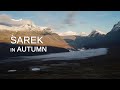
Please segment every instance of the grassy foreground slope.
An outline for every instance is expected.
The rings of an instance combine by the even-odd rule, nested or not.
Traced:
[[[11,40],[10,39],[12,35],[13,35],[18,38],[18,37],[22,37],[23,38],[25,36],[30,36],[28,37],[33,36],[39,36],[39,37],[43,36],[42,40],[43,42],[43,44],[39,43],[41,44],[35,44],[38,46],[52,46],[64,48],[71,48],[58,34],[50,32],[44,31],[33,31],[35,30],[31,31],[29,30],[19,31],[15,32],[17,31],[2,30],[0,30],[0,43],[11,43]]]

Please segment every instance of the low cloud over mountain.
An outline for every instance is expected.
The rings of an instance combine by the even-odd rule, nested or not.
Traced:
[[[57,33],[61,36],[65,36],[74,35],[79,35],[75,32],[71,31],[66,31],[68,32]]]
[[[1,14],[3,15],[0,15],[0,24],[10,26],[20,26],[25,24],[29,24],[34,23],[30,20],[26,20],[20,19],[14,19],[11,17],[5,14]]]
[[[71,48],[59,35],[53,32],[52,28],[47,27],[43,27],[35,25],[31,20],[15,19],[14,19],[7,15],[3,14],[4,15],[0,15],[0,43],[10,43],[10,38],[13,34],[16,37],[22,36],[20,37],[29,36],[43,36],[44,46],[52,46],[64,48]],[[38,46],[40,46],[39,44]]]

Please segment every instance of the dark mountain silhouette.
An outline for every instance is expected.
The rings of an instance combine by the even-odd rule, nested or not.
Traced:
[[[68,52],[70,51],[64,48],[55,47],[51,46],[47,46],[47,52],[10,52],[10,49],[11,47],[18,48],[18,46],[23,46],[24,47],[27,45],[20,45],[14,44],[4,43],[0,43],[0,59],[9,58],[9,57],[22,56],[27,56],[40,55],[52,53],[57,53],[64,52]],[[31,46],[34,47],[36,46]]]
[[[88,36],[85,36],[83,37],[83,36],[75,36],[74,37],[72,36],[70,37],[70,36],[65,36],[63,37],[66,42],[69,43],[69,45],[77,49],[77,48],[83,48],[84,47],[84,48],[92,48],[93,47],[93,48],[97,48],[101,40],[102,41],[105,36],[104,34],[101,34],[100,32],[96,31],[95,30],[90,33]],[[72,38],[71,37],[72,37]],[[73,39],[74,38],[74,39]]]
[[[107,35],[105,37],[105,41],[108,47],[108,45],[109,45],[113,47],[114,46],[120,46],[120,22],[118,22],[118,23],[114,25],[111,31],[107,33]]]
[[[71,46],[75,48],[84,48],[82,47],[87,48],[98,48],[107,47],[105,48],[114,47],[119,47],[120,45],[120,22],[119,22],[113,26],[112,30],[105,35],[104,33],[100,33],[100,31],[95,31],[95,30],[91,32],[88,36],[84,37],[78,36],[74,36],[74,39],[71,39],[69,35],[69,38],[66,38],[67,36],[63,39]],[[71,37],[73,37],[72,35]]]

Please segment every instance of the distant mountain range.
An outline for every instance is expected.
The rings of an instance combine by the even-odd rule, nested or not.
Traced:
[[[63,39],[71,46],[75,48],[84,48],[82,47],[87,48],[93,48],[108,47],[113,47],[120,46],[120,22],[118,22],[118,23],[114,25],[111,31],[107,33],[108,34],[102,32],[98,30],[94,30],[87,36],[82,36],[78,35],[80,36],[75,35],[69,36],[62,36]]]
[[[89,35],[84,32],[80,33],[80,35],[59,36],[58,34],[54,33],[52,28],[47,27],[43,27],[35,25],[33,22],[28,21],[23,24],[16,25],[0,23],[0,43],[10,43],[10,37],[13,35],[17,37],[22,36],[20,37],[27,36],[43,36],[43,42],[44,42],[43,46],[50,46],[64,48],[74,48],[76,49],[85,47],[83,48],[91,48],[108,47],[119,46],[120,44],[120,22],[119,22],[113,26],[112,30],[110,32],[106,33],[102,32],[99,30],[93,30]],[[42,46],[39,44],[37,44],[37,46]]]

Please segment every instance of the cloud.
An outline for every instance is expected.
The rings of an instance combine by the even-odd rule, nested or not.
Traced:
[[[85,32],[82,32],[78,35],[83,36],[88,36],[89,34]]]
[[[98,18],[102,17],[106,17],[112,14],[104,12],[102,12],[98,13],[100,14],[96,14],[96,17],[100,17]]]
[[[79,35],[75,32],[71,31],[66,31],[68,32],[61,32],[63,33],[57,32],[60,36],[64,36],[73,35]]]
[[[13,19],[10,20],[17,21],[22,21],[22,19],[17,19],[19,20]]]
[[[73,26],[75,23],[75,17],[77,13],[76,11],[72,11],[68,12],[67,16],[64,20],[63,23],[69,25],[69,26]]]
[[[44,18],[48,20],[47,22],[49,26],[49,23],[52,24],[50,26],[54,28],[56,30],[60,30],[68,28],[70,26],[74,26],[76,23],[75,16],[76,18],[77,12],[75,11],[68,11],[66,12],[67,14],[68,15],[63,18],[65,19],[59,20],[61,22],[56,22],[53,20],[54,21],[50,20],[53,22],[49,22],[50,21],[48,17]],[[52,19],[54,19],[53,17]],[[50,18],[51,20],[51,17]]]
[[[31,20],[27,20],[19,19],[15,19],[8,15],[4,14],[3,14],[1,15],[0,16],[0,24],[10,26],[21,26],[21,25],[33,23]]]
[[[56,30],[61,30],[66,29],[66,26],[62,24],[52,24],[47,26],[53,28]]]
[[[88,23],[84,21],[80,21],[79,25],[80,24],[82,24],[83,25]]]
[[[37,21],[38,23],[42,22],[41,25],[45,25],[45,26],[53,28],[57,31],[61,30],[65,30],[66,28],[70,28],[75,25],[80,24],[85,24],[85,22],[79,22],[79,20],[76,20],[76,15],[78,15],[78,12],[76,11],[67,11],[63,12],[65,13],[61,19],[55,18],[57,17],[52,16],[53,14],[54,13],[55,16],[55,14],[58,15],[57,13],[59,12],[52,12],[51,11],[49,12],[50,11],[46,12],[45,11],[43,12],[37,12],[37,15],[36,15],[38,19]]]

